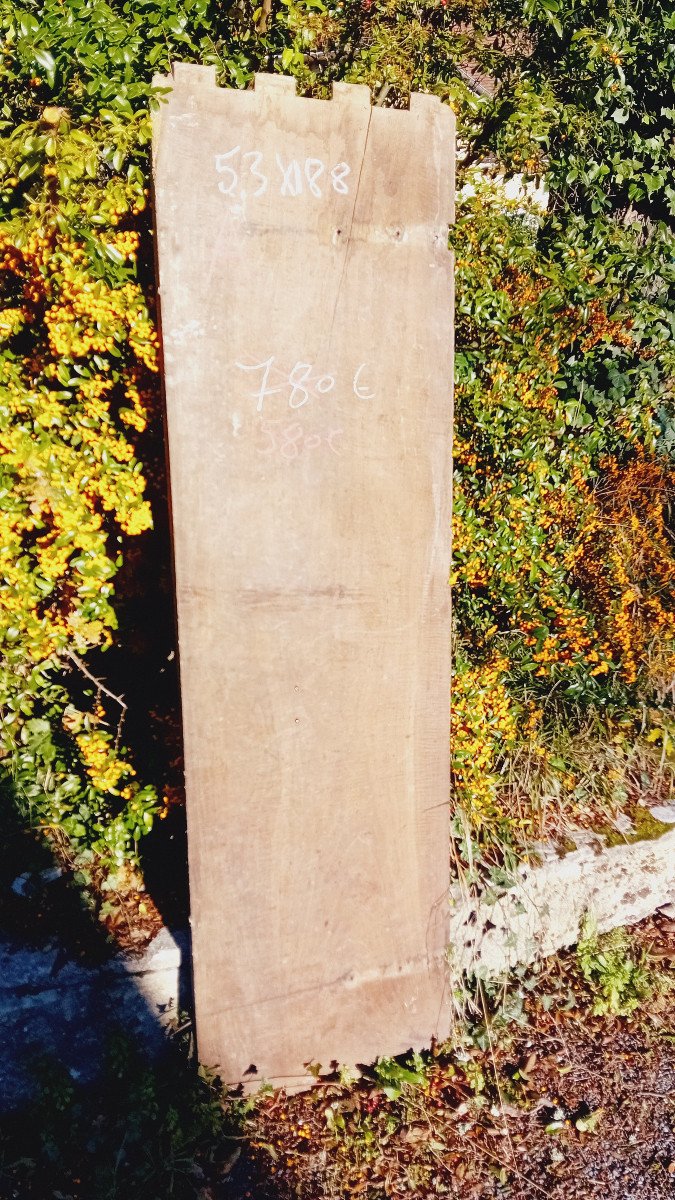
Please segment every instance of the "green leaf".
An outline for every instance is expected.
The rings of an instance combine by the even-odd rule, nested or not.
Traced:
[[[38,736],[43,736],[51,733],[51,726],[48,720],[40,718],[35,718],[26,722],[26,729],[31,735]]]
[[[603,1107],[598,1109],[588,1115],[588,1116],[576,1119],[575,1124],[576,1129],[581,1132],[585,1132],[594,1133],[604,1113]]]
[[[46,49],[35,49],[33,55],[36,62],[46,71],[49,84],[53,85],[54,81],[56,64],[52,54]]]

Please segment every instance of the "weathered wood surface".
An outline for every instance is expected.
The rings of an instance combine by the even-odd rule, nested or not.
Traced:
[[[372,109],[367,88],[336,84],[332,101],[297,98],[290,78],[258,75],[254,92],[218,89],[210,69],[177,65],[155,126],[155,193],[185,746],[196,1012],[200,1057],[233,1082],[244,1077],[299,1084],[307,1061],[355,1063],[425,1045],[448,1029],[444,963],[447,930],[450,622],[451,272],[446,231],[453,212],[453,115],[433,97],[413,96],[410,111]]]

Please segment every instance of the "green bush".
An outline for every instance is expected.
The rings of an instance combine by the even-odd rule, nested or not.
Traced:
[[[596,1015],[629,1016],[639,1008],[643,1002],[659,988],[659,981],[649,969],[644,951],[633,944],[626,929],[617,929],[601,936],[592,922],[587,922],[577,947],[577,960],[585,981],[594,993],[592,1012]]]
[[[158,809],[162,778],[139,782],[124,743],[124,708],[106,682],[105,649],[118,640],[116,580],[134,539],[149,547],[151,516],[146,485],[161,457],[149,185],[149,119],[153,73],[167,73],[172,59],[214,64],[221,86],[247,87],[256,69],[293,73],[302,91],[326,97],[333,79],[369,84],[378,103],[403,106],[411,89],[433,91],[457,111],[462,156],[457,225],[451,236],[457,259],[455,510],[455,665],[453,732],[455,804],[478,854],[492,860],[506,841],[518,846],[539,831],[531,795],[555,795],[554,818],[592,820],[599,790],[588,775],[589,741],[614,747],[602,804],[631,803],[644,789],[670,790],[675,615],[671,529],[674,246],[673,131],[675,108],[665,86],[675,67],[671,6],[548,0],[399,3],[392,0],[274,0],[261,3],[47,1],[21,4],[0,0],[0,289],[0,519],[2,542],[0,704],[3,764],[20,804],[35,823],[65,833],[74,851],[113,867],[132,860]],[[503,179],[516,175],[548,187],[549,205],[504,199]],[[497,91],[470,83],[490,75]]]

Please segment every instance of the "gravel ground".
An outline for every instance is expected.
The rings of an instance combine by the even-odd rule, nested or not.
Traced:
[[[552,960],[517,992],[491,1003],[497,1014],[488,1035],[479,1027],[460,1051],[440,1053],[425,1068],[426,1085],[401,1085],[401,1094],[393,1101],[382,1090],[382,1079],[368,1072],[351,1088],[334,1081],[297,1097],[268,1096],[251,1119],[244,1148],[227,1176],[203,1195],[234,1200],[317,1200],[321,1197],[460,1197],[464,1200],[535,1200],[545,1194],[550,1200],[654,1200],[675,1195],[675,1023],[673,1019],[672,963],[675,959],[675,922],[656,916],[634,929],[635,945],[645,951],[659,979],[630,1018],[593,1014],[595,995],[581,977],[574,953]],[[505,1024],[498,1010],[513,1006],[522,1008],[515,1023]]]

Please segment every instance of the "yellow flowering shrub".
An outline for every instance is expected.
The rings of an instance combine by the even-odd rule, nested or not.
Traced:
[[[119,737],[126,705],[101,682],[86,662],[112,645],[117,622],[113,583],[120,565],[119,544],[152,528],[152,519],[137,443],[157,405],[157,335],[136,269],[141,233],[135,226],[147,205],[142,177],[95,188],[86,170],[80,188],[70,185],[70,220],[64,220],[64,205],[55,204],[55,163],[72,152],[73,131],[62,118],[52,134],[52,156],[45,143],[25,211],[0,228],[0,547],[0,751],[18,797],[43,827],[59,826],[75,850],[118,867],[135,856],[138,839],[150,826],[157,805],[154,787],[139,785]],[[98,157],[101,151],[92,138],[86,148]]]
[[[509,661],[505,657],[497,654],[479,663],[469,663],[461,655],[456,658],[453,675],[451,730],[453,785],[456,797],[461,802],[473,828],[479,833],[485,824],[502,818],[504,814],[499,810],[500,764],[519,741],[522,710],[509,691],[508,682]]]
[[[647,748],[658,741],[670,756],[675,648],[675,555],[669,518],[675,476],[659,436],[664,402],[670,386],[662,352],[646,332],[633,302],[620,288],[594,294],[594,271],[579,261],[577,247],[560,242],[541,252],[529,228],[489,183],[461,207],[455,238],[458,273],[458,303],[453,576],[458,656],[454,677],[453,756],[455,800],[481,842],[503,837],[510,819],[515,841],[522,813],[513,811],[514,796],[527,800],[513,779],[513,765],[528,747],[528,773],[536,763],[576,821],[587,823],[589,814],[579,809],[578,796],[591,796],[571,758],[552,749],[562,727],[578,758],[573,731],[594,726],[594,736],[615,743],[618,729],[612,714],[621,713],[618,737],[633,749],[642,740],[646,762],[660,774]],[[638,793],[626,765],[626,786],[612,791],[625,802]],[[654,776],[653,791],[662,795],[662,781]]]
[[[140,5],[93,0],[46,0],[38,6],[9,1],[0,12],[0,752],[24,809],[66,832],[73,843],[120,863],[153,819],[154,792],[137,784],[121,740],[124,709],[104,681],[104,650],[116,642],[115,584],[129,581],[151,525],[149,482],[161,493],[152,245],[147,212],[151,78],[177,59],[214,65],[221,85],[246,87],[257,69],[295,74],[303,91],[326,97],[335,78],[369,85],[378,103],[404,108],[411,90],[434,93],[457,110],[460,147],[457,224],[451,235],[457,261],[454,564],[453,802],[487,848],[529,824],[509,807],[528,790],[513,779],[519,761],[541,762],[550,794],[590,821],[590,776],[603,756],[589,753],[576,767],[556,745],[578,746],[588,728],[599,743],[637,748],[652,790],[666,794],[652,767],[672,758],[675,645],[671,506],[675,445],[672,286],[675,204],[672,182],[672,111],[664,107],[660,80],[672,74],[672,14],[657,0],[646,11],[601,14],[584,0],[561,4],[496,5],[487,0],[284,0],[283,4],[210,5],[207,0],[152,0]],[[525,185],[547,183],[549,203],[506,199],[501,181],[516,172]],[[635,773],[622,749],[614,795],[635,798]],[[495,80],[495,90],[466,85],[484,72]]]

